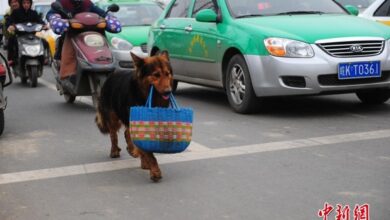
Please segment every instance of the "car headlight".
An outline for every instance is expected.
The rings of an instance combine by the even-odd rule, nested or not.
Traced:
[[[95,34],[89,34],[85,36],[84,39],[85,44],[90,47],[100,47],[104,46],[104,39],[101,35]]]
[[[39,55],[40,51],[40,45],[36,45],[32,46],[26,46],[25,49],[26,54],[23,55],[35,56]]]
[[[133,47],[133,45],[127,41],[124,40],[120,38],[114,37],[111,40],[111,44],[115,49],[122,50],[126,50],[130,51]]]
[[[314,52],[312,48],[309,44],[302,42],[288,39],[278,38],[268,38],[264,40],[264,42],[266,48],[271,55],[281,57],[286,57],[305,58],[312,57],[314,56]]]

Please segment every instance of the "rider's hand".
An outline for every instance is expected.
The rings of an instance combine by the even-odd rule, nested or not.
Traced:
[[[15,30],[15,26],[11,25],[10,25],[7,30],[8,32],[13,33]]]
[[[115,17],[110,15],[108,15],[105,17],[107,25],[106,26],[106,31],[113,33],[117,33],[121,32],[121,24],[119,20]]]

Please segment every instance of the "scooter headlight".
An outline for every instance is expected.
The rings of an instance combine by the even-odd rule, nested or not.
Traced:
[[[121,50],[125,50],[130,51],[133,47],[133,45],[127,41],[124,40],[120,38],[114,37],[111,40],[111,45],[116,49]]]
[[[35,28],[35,31],[38,32],[42,30],[43,25],[39,24],[37,24]]]
[[[31,46],[26,46],[25,49],[25,53],[22,55],[35,56],[39,55],[40,51],[40,45],[35,45]]]
[[[24,28],[23,25],[19,24],[16,24],[16,26],[15,26],[17,30],[22,32],[26,30]]]
[[[92,47],[100,47],[104,46],[104,39],[101,35],[95,34],[89,34],[84,37],[84,41],[87,46]]]

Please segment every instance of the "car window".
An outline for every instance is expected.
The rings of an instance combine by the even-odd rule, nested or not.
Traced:
[[[377,10],[374,14],[374,16],[389,16],[390,14],[390,1],[385,1]]]
[[[346,14],[347,12],[341,7],[336,3],[330,0],[301,0],[297,1],[275,0],[239,0],[241,1],[233,0],[226,0],[228,4],[229,10],[232,16],[235,17],[266,16],[292,14],[331,13],[335,13]]]
[[[216,8],[214,4],[213,0],[196,0],[195,3],[194,8],[192,13],[192,17],[196,17],[195,16],[200,10],[205,9],[211,9],[215,11],[216,13]]]
[[[34,10],[36,10],[38,14],[41,13],[44,19],[45,19],[47,12],[51,9],[51,5],[35,5],[34,8]]]
[[[152,24],[159,16],[162,12],[162,8],[160,7],[156,4],[133,4],[131,5],[120,5],[120,10],[114,14],[121,22],[122,27],[123,26],[147,26]]]
[[[186,17],[188,16],[188,12],[191,1],[192,0],[175,0],[174,4],[172,4],[171,8],[170,8],[168,13],[167,18],[178,17]]]

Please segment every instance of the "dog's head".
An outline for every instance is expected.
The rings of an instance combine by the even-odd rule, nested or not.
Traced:
[[[138,79],[141,80],[141,84],[149,88],[152,84],[155,89],[164,99],[168,99],[169,95],[172,91],[173,79],[172,69],[169,61],[169,57],[168,52],[164,51],[159,54],[151,57],[142,58],[138,56],[133,53],[131,53],[134,63],[135,67],[135,71]]]

